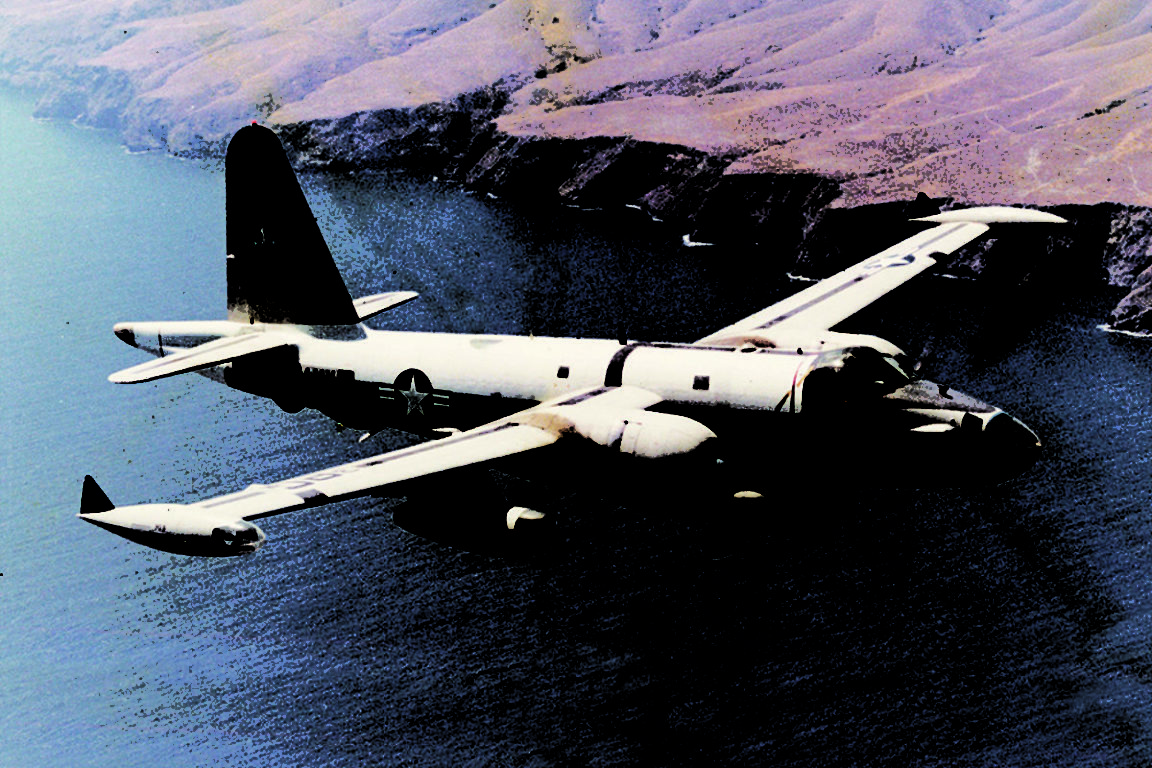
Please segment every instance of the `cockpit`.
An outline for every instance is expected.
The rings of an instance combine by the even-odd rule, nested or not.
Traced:
[[[801,402],[803,410],[811,412],[832,412],[864,402],[872,402],[905,386],[913,380],[913,367],[907,355],[882,352],[871,347],[852,347],[823,353],[801,382],[802,388]]]

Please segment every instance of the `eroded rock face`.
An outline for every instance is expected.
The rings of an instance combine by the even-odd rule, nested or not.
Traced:
[[[1129,206],[1116,206],[1110,218],[1110,230],[1107,240],[1107,250],[1112,255],[1108,262],[1109,284],[1120,287],[1135,287],[1138,275],[1152,263],[1152,209]]]
[[[1150,266],[1137,277],[1132,290],[1117,306],[1111,314],[1109,323],[1114,329],[1140,333],[1152,334],[1152,266]]]
[[[235,128],[253,119],[272,122],[302,163],[314,167],[391,167],[456,181],[478,191],[534,203],[640,207],[696,240],[757,249],[761,268],[827,274],[827,267],[889,244],[922,191],[943,205],[1023,204],[1047,207],[1074,222],[1044,240],[1050,260],[1001,257],[1008,234],[968,250],[953,271],[994,283],[1131,287],[1152,262],[1152,152],[1148,152],[1144,113],[1152,87],[1152,6],[1053,0],[831,0],[819,3],[669,3],[656,0],[494,0],[491,4],[299,1],[286,8],[254,0],[148,0],[127,4],[114,0],[11,0],[0,12],[0,78],[42,94],[37,113],[119,129],[130,148],[218,155]],[[1146,322],[1144,283],[1117,311],[1120,323]],[[1022,239],[1013,248],[1035,255],[1034,242]]]
[[[504,93],[496,127],[517,139],[622,139],[684,147],[727,159],[727,173],[815,175],[840,181],[839,206],[912,199],[920,191],[973,204],[1089,204],[1104,201],[1151,207],[1152,153],[1148,152],[1144,112],[1152,86],[1152,6],[1140,3],[1086,3],[1079,0],[826,0],[819,2],[672,3],[661,0],[497,0],[487,3],[335,3],[328,0],[297,0],[289,6],[257,0],[184,0],[180,2],[100,0],[10,0],[0,11],[0,78],[47,91],[43,112],[107,125],[120,118],[129,144],[214,153],[237,127],[255,118],[281,125],[342,119],[350,115],[437,108],[490,88]]]
[[[318,167],[398,167],[456,182],[474,190],[533,205],[561,203],[596,208],[630,205],[644,210],[697,241],[716,243],[748,254],[763,273],[791,271],[813,276],[827,275],[918,230],[909,220],[959,205],[955,199],[926,197],[846,208],[830,206],[841,194],[841,181],[813,174],[730,173],[735,158],[679,146],[608,137],[569,139],[507,135],[493,128],[490,116],[498,112],[504,96],[489,92],[450,106],[386,111],[286,127],[281,136],[296,148],[301,162]],[[1131,287],[1139,273],[1152,263],[1152,209],[1104,203],[1048,207],[1070,223],[1054,227],[1005,227],[963,251],[959,259],[945,268],[953,274],[1001,286],[1024,285],[1035,302],[1067,298],[1078,292]]]
[[[1110,314],[1109,324],[1118,330],[1142,333],[1152,333],[1152,210],[1146,208],[1124,207],[1112,219],[1111,231],[1107,242],[1109,252],[1114,255],[1108,262],[1110,284],[1131,289]]]

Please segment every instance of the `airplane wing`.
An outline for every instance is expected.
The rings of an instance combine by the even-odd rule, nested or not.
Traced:
[[[1064,219],[1046,212],[998,206],[989,206],[956,210],[914,220],[933,223],[937,225],[900,242],[882,252],[819,282],[796,294],[697,341],[698,345],[718,344],[754,331],[827,330],[936,263],[936,255],[949,254],[985,233],[993,223],[1065,223]]]
[[[147,504],[115,508],[94,482],[86,479],[80,518],[129,539],[163,550],[184,554],[227,555],[251,551],[263,541],[263,534],[247,521],[372,494],[397,483],[546,447],[573,433],[603,446],[644,455],[643,451],[688,452],[716,435],[688,418],[644,410],[662,399],[647,390],[627,386],[590,388],[550,400],[516,414],[455,435],[266,485],[254,484],[244,490],[190,504]],[[654,439],[642,443],[639,433],[648,427]]]
[[[201,502],[193,506],[249,520],[370,494],[387,486],[448,470],[460,468],[544,447],[557,442],[563,434],[580,430],[580,425],[588,419],[581,414],[626,411],[646,408],[660,401],[660,397],[636,387],[595,387],[550,400],[508,417],[447,437],[268,485],[254,485],[243,491]]]
[[[273,334],[259,333],[248,333],[241,335],[221,338],[179,351],[111,374],[108,378],[112,383],[138,383],[151,381],[222,364],[255,353],[292,345],[282,337]]]
[[[482,427],[448,437],[267,485],[253,485],[242,491],[200,502],[191,506],[235,518],[251,520],[370,494],[390,485],[548,446],[559,440],[560,432],[528,424],[507,421]]]

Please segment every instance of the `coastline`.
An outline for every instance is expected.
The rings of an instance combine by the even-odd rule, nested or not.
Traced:
[[[907,220],[965,204],[951,198],[918,197],[903,201],[840,206],[845,179],[810,173],[732,171],[744,155],[711,153],[690,147],[609,136],[582,138],[509,135],[496,126],[512,94],[492,86],[442,102],[410,108],[358,112],[340,118],[274,126],[299,169],[329,172],[388,170],[459,185],[466,190],[532,208],[563,205],[589,209],[634,208],[683,235],[686,248],[703,243],[753,256],[745,268],[753,275],[782,274],[829,275],[908,226]],[[1051,300],[1065,300],[1079,289],[1122,288],[1127,293],[1107,318],[1120,331],[1152,334],[1152,298],[1136,284],[1139,275],[1152,268],[1152,208],[1114,203],[1032,206],[1026,201],[1002,201],[1054,212],[1072,223],[1028,243],[994,235],[988,245],[939,271],[947,276],[972,278],[1000,289],[1030,289],[1038,282],[1057,288]],[[108,103],[99,110],[100,118],[64,115],[58,108],[70,99],[32,85],[15,85],[9,77],[5,86],[37,101],[37,119],[67,119],[78,125],[117,131],[128,153],[163,152],[211,164],[220,163],[227,140],[201,140],[183,148],[173,142],[161,114]],[[1019,258],[1007,251],[1023,248],[1029,268],[986,266]],[[1061,266],[1046,271],[1046,256]],[[1032,297],[1031,313],[1045,302]],[[131,90],[116,88],[121,99]]]

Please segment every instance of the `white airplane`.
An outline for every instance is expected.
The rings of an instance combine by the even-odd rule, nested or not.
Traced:
[[[880,453],[889,466],[911,475],[920,456],[956,475],[1011,474],[1034,462],[1041,442],[1029,428],[1000,409],[914,376],[906,354],[882,338],[831,331],[835,325],[999,223],[1063,223],[1058,216],[1025,209],[981,206],[917,219],[935,225],[864,261],[691,344],[372,330],[361,321],[416,298],[412,292],[385,293],[355,300],[349,296],[277,136],[255,123],[236,132],[226,155],[228,320],[119,323],[113,331],[120,339],[160,357],[111,375],[111,382],[136,384],[196,370],[244,392],[271,398],[290,413],[311,406],[343,423],[375,430],[391,427],[441,439],[190,504],[165,503],[115,507],[91,477],[85,477],[79,518],[131,540],[167,552],[213,556],[254,552],[266,538],[252,520],[366,495],[402,495],[397,484],[464,467],[487,466],[506,457],[588,480],[598,476],[571,469],[573,459],[625,466],[625,472],[668,465],[694,485],[713,482],[705,472],[724,466],[736,490],[772,493],[772,485],[788,481],[776,464],[797,451],[839,478],[841,465]],[[507,528],[541,513],[515,505],[506,513]]]

